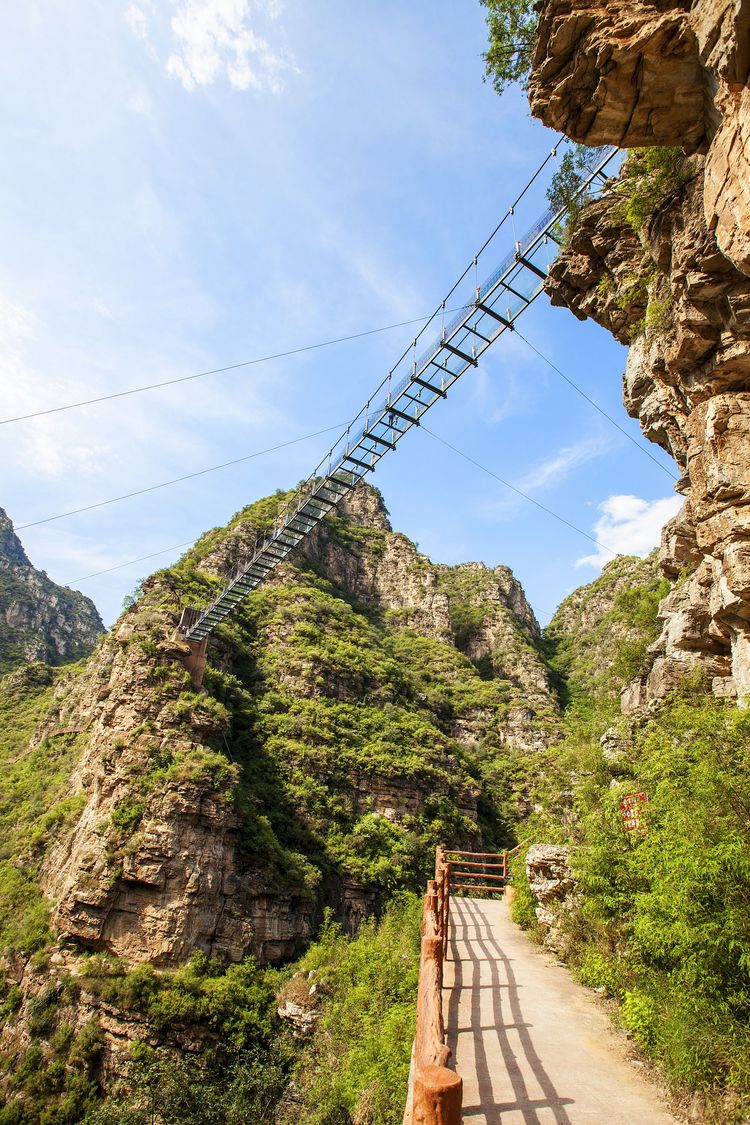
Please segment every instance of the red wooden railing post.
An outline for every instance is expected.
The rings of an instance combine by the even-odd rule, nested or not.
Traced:
[[[416,1029],[412,1064],[413,1076],[404,1122],[408,1125],[461,1125],[462,1079],[446,1066],[451,1054],[446,1044],[442,1004],[443,966],[447,940],[450,886],[450,865],[446,863],[444,849],[436,848],[435,878],[428,881],[426,894],[423,901],[422,932],[418,988]]]
[[[462,1118],[462,1080],[456,1072],[441,1066],[430,1065],[417,1070],[414,1083],[413,1121],[415,1125],[460,1125]]]

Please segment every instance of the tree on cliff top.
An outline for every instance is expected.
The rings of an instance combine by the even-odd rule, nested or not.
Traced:
[[[486,16],[489,34],[489,47],[483,56],[486,66],[485,77],[491,80],[496,91],[501,94],[508,85],[517,82],[526,87],[531,66],[531,58],[534,47],[538,18],[531,0],[479,0],[487,10]]]

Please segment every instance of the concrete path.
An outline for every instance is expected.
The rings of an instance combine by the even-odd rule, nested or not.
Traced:
[[[444,979],[444,1010],[449,1044],[464,1085],[463,1114],[466,1125],[548,1125],[592,1125],[675,1125],[676,1120],[657,1091],[627,1058],[625,1039],[613,1029],[591,993],[573,981],[566,970],[538,949],[509,918],[504,901],[454,898],[451,902],[450,944]]]

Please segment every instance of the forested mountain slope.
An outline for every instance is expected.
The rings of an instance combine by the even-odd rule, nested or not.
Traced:
[[[90,955],[117,958],[118,974],[145,965],[174,970],[199,954],[226,968],[253,954],[262,964],[290,958],[317,933],[327,906],[350,932],[397,888],[420,888],[434,861],[436,843],[494,848],[514,841],[526,758],[541,755],[556,733],[560,713],[536,620],[519,585],[507,567],[433,566],[404,535],[392,532],[379,493],[364,485],[324,524],[305,547],[216,631],[203,691],[193,691],[182,661],[185,646],[172,638],[182,606],[207,600],[286,499],[282,492],[243,509],[226,527],[207,533],[176,565],[153,575],[89,660],[57,674],[39,664],[5,678],[4,686],[10,720],[4,750],[10,785],[0,902],[9,985],[18,999],[4,1034],[17,1061],[36,1040],[34,1014],[43,996],[60,997],[66,980],[86,974]],[[64,1021],[80,1035],[93,1019],[101,1030],[99,1072],[115,1066],[145,1027],[118,1014],[123,999],[102,1008],[101,988],[90,982],[67,1007]],[[40,1049],[46,1063],[57,1056],[50,1043]],[[50,1029],[61,1019],[51,1001]]]
[[[76,660],[90,653],[105,628],[92,601],[78,592],[55,584],[44,572],[36,570],[29,561],[6,513],[0,508],[0,675],[27,661],[42,661],[53,666]]]

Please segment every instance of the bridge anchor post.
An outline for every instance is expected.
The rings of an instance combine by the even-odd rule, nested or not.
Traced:
[[[203,678],[207,661],[207,638],[203,638],[201,641],[193,642],[186,642],[189,646],[190,651],[184,658],[184,664],[187,671],[189,672],[192,686],[196,690],[201,689],[203,682]]]
[[[190,675],[192,687],[198,691],[202,686],[205,669],[207,662],[207,636],[198,641],[188,640],[185,634],[198,615],[198,611],[189,607],[183,609],[181,618],[175,637],[188,647],[183,656],[183,664]]]

